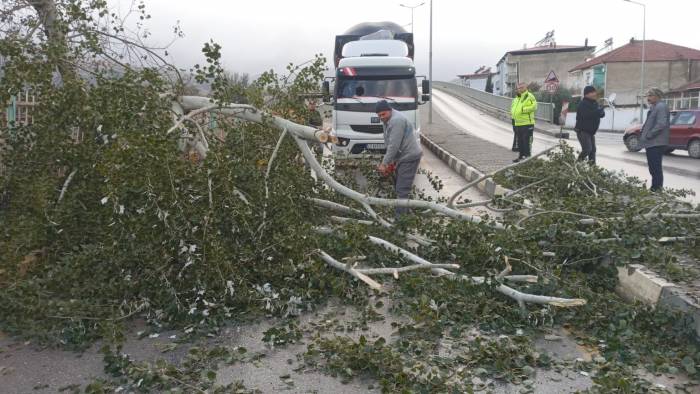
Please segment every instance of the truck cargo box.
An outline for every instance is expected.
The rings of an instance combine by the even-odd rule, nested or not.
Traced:
[[[407,57],[414,59],[414,47],[413,34],[405,31],[402,27],[395,23],[391,22],[366,22],[354,26],[341,35],[337,35],[335,39],[334,60],[334,65],[337,67],[340,60],[344,57],[343,52],[343,48],[347,43],[360,40],[362,37],[370,35],[379,31],[384,30],[393,33],[393,39],[405,42],[408,50]]]

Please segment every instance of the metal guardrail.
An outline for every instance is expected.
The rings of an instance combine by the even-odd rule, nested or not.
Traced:
[[[444,90],[452,94],[479,102],[505,112],[509,114],[511,108],[512,98],[497,95],[451,83],[433,81],[433,87]],[[538,108],[534,118],[551,123],[552,123],[554,114],[554,104],[538,102]]]

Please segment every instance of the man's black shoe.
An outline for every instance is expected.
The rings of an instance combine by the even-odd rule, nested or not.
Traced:
[[[523,158],[519,157],[515,159],[514,158],[513,163],[517,163],[521,161],[522,159]]]

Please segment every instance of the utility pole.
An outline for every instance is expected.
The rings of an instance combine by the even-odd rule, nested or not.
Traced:
[[[432,125],[433,111],[433,99],[432,92],[433,88],[432,67],[433,51],[432,47],[433,43],[433,0],[430,0],[430,15],[429,52],[429,84],[430,89],[429,94],[430,94],[429,107],[429,112],[428,123]]]
[[[425,4],[423,1],[422,3],[421,3],[417,5],[411,6],[403,4],[400,4],[401,7],[408,8],[411,10],[411,33],[415,32],[414,31],[414,10],[419,7]]]
[[[641,6],[643,9],[643,32],[642,45],[641,68],[641,73],[640,96],[640,123],[644,124],[644,109],[645,69],[646,68],[645,61],[646,60],[645,53],[645,46],[646,40],[645,36],[646,24],[646,5],[640,2],[631,0],[624,0],[624,1]]]

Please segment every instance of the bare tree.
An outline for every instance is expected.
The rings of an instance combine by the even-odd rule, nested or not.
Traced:
[[[75,78],[79,75],[90,74],[104,70],[117,71],[135,67],[156,69],[170,76],[174,76],[177,82],[182,83],[179,71],[167,59],[167,48],[171,45],[172,41],[163,45],[153,45],[144,41],[151,35],[143,26],[143,21],[150,18],[146,11],[143,1],[132,1],[125,13],[109,8],[108,2],[90,2],[82,0],[3,0],[0,10],[0,35],[4,36],[1,40],[8,42],[13,41],[24,45],[25,50],[29,50],[32,46],[47,45],[52,49],[46,52],[50,63],[54,66],[64,80]],[[175,26],[173,41],[182,35],[179,26]]]

